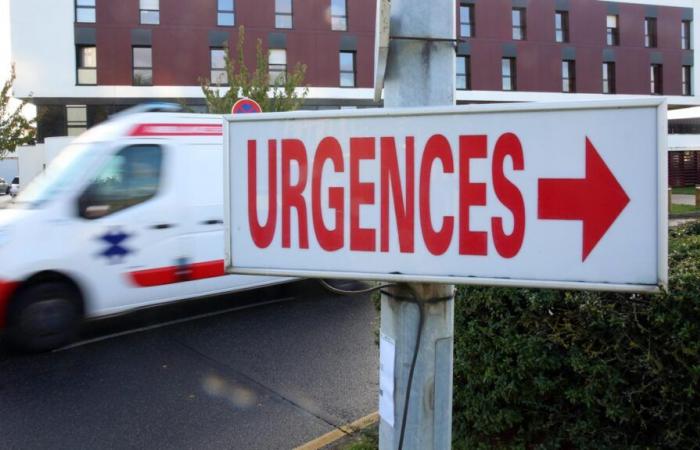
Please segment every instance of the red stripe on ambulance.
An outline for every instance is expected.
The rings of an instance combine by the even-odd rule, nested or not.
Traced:
[[[223,126],[220,124],[186,124],[164,123],[153,123],[151,124],[139,124],[132,129],[128,136],[139,137],[156,137],[179,136],[223,136]]]
[[[7,318],[10,301],[13,295],[20,283],[19,282],[5,281],[0,281],[0,329],[4,328],[7,323]]]
[[[217,277],[225,275],[225,266],[223,260],[210,261],[190,264],[183,266],[170,266],[158,268],[135,271],[128,274],[133,284],[139,287],[151,287],[188,281]]]

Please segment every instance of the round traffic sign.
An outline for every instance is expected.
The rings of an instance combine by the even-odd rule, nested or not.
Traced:
[[[247,98],[242,98],[236,101],[231,110],[232,114],[254,113],[258,113],[262,112],[260,105],[254,100]]]

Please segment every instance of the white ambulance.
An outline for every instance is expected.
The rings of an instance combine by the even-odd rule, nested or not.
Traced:
[[[44,350],[61,346],[75,337],[83,319],[113,314],[132,309],[184,299],[260,287],[290,280],[281,278],[226,275],[224,271],[222,116],[178,113],[134,113],[115,118],[86,132],[56,157],[43,175],[28,186],[0,214],[0,328],[4,328],[11,341],[28,350]]]

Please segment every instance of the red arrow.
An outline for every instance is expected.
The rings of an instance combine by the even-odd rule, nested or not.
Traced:
[[[606,233],[629,202],[629,198],[588,138],[586,138],[586,174],[584,179],[538,179],[539,196],[538,205],[538,218],[542,220],[583,220],[583,251],[582,260],[585,261],[589,254]]]

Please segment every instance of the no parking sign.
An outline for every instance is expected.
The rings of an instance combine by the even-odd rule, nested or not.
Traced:
[[[247,98],[242,98],[235,102],[230,113],[234,114],[257,113],[263,112],[260,105],[254,100]]]

